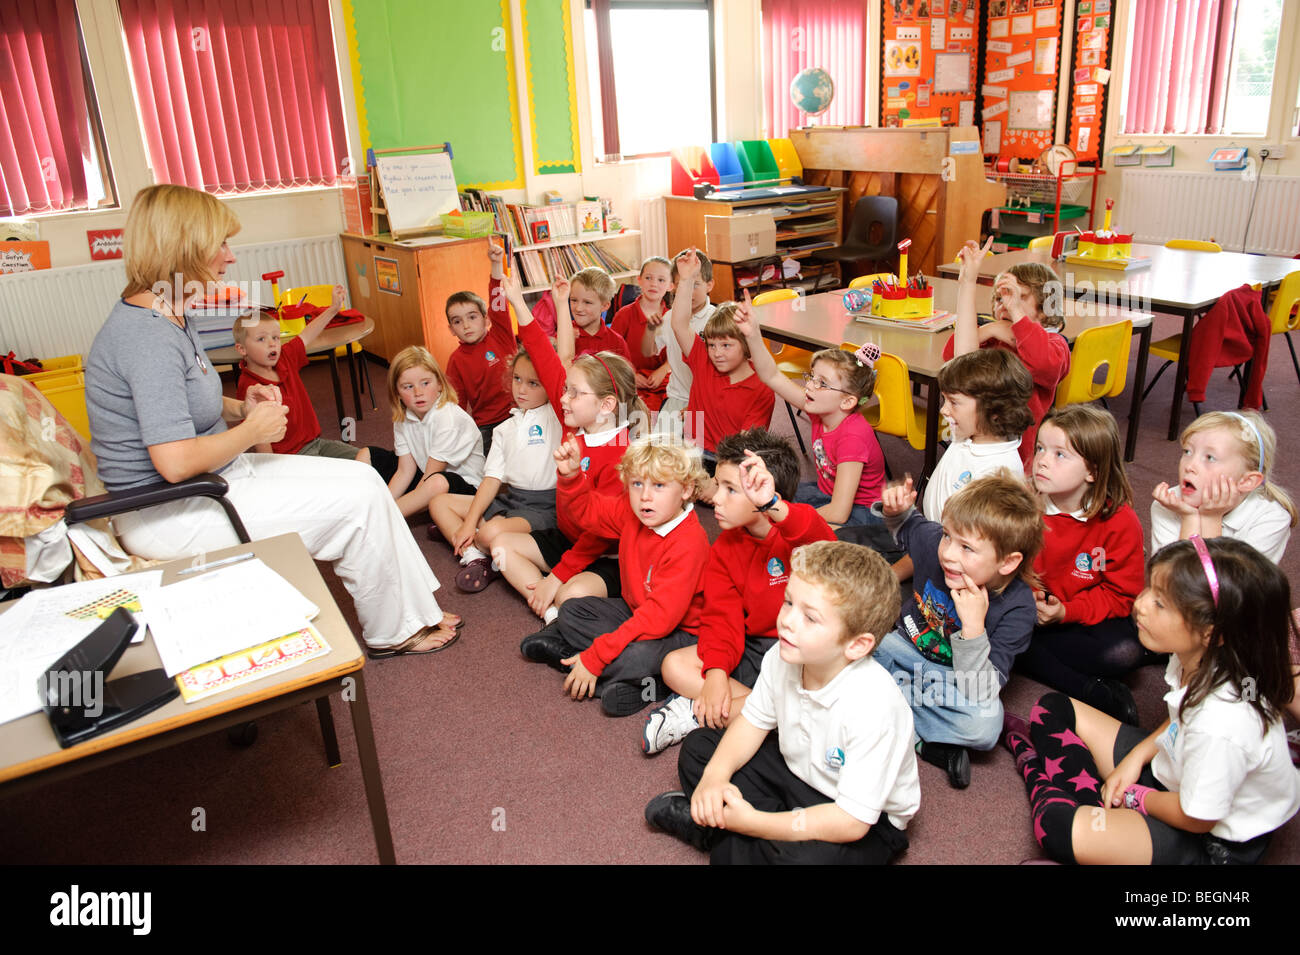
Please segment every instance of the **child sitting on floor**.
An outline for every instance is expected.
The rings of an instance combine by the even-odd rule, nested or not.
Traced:
[[[643,730],[643,753],[653,755],[678,742],[700,725],[723,730],[738,712],[757,678],[763,655],[776,643],[776,623],[788,578],[792,550],[805,543],[835,539],[832,530],[810,505],[789,502],[797,487],[800,464],[789,443],[757,428],[723,438],[718,444],[714,514],[722,531],[711,549],[704,579],[704,602],[698,646],[687,646],[668,654],[663,663],[663,680],[674,694],[647,716]]]
[[[667,309],[664,300],[666,295],[672,288],[672,265],[662,256],[654,256],[645,260],[637,279],[642,294],[635,300],[617,311],[611,322],[611,328],[626,341],[637,376],[638,394],[651,412],[657,412],[664,401],[670,369],[664,349],[655,347],[657,329]]]
[[[605,598],[592,597],[565,601],[555,622],[520,642],[524,657],[567,672],[564,687],[574,701],[599,694],[604,712],[614,716],[633,715],[658,696],[654,691],[663,658],[671,651],[695,642],[703,599],[702,579],[709,552],[708,538],[690,504],[704,476],[695,453],[670,435],[639,439],[626,451],[618,467],[626,487],[626,494],[617,498],[581,491],[588,480],[582,468],[582,451],[575,437],[567,439],[555,455],[560,486],[575,490],[572,505],[578,522],[619,541],[621,597]]]
[[[237,397],[242,402],[250,387],[257,384],[272,385],[279,389],[281,400],[288,410],[286,431],[282,440],[250,449],[262,453],[299,454],[371,462],[370,448],[357,448],[343,441],[322,438],[319,421],[300,375],[300,370],[309,363],[307,349],[340,311],[344,302],[343,286],[335,285],[330,306],[310,321],[298,335],[282,344],[278,311],[266,309],[239,317],[232,330],[236,349],[243,358],[237,385]]]
[[[481,435],[472,418],[456,402],[456,394],[434,357],[422,346],[408,346],[395,356],[389,368],[388,385],[394,428],[394,452],[375,448],[376,469],[387,479],[390,492],[403,516],[409,517],[427,508],[432,516],[434,499],[446,493],[473,495],[482,479],[484,460]]]
[[[653,344],[643,340],[643,350],[663,351],[670,368],[665,397],[655,424],[656,431],[682,435],[683,419],[687,407],[693,376],[684,359],[680,345],[670,323],[661,320],[657,326]],[[677,262],[689,252],[693,252],[699,264],[699,272],[689,287],[690,315],[687,326],[692,335],[699,336],[716,307],[708,299],[714,285],[712,263],[705,254],[697,250],[685,250],[677,255],[672,266],[671,281],[677,297],[681,297],[684,286],[679,280]]]
[[[1247,541],[1271,560],[1280,562],[1298,516],[1287,492],[1267,479],[1275,460],[1277,441],[1275,431],[1254,411],[1214,412],[1203,414],[1184,430],[1180,441],[1183,451],[1179,464],[1177,488],[1163,482],[1152,492],[1155,500],[1151,508],[1151,545],[1153,555],[1168,543],[1197,534],[1206,539],[1222,536]]]
[[[737,310],[736,323],[747,340],[757,375],[776,395],[807,413],[811,423],[811,444],[818,480],[800,484],[794,500],[815,506],[822,517],[831,525],[858,525],[877,522],[869,508],[880,498],[885,476],[885,460],[876,435],[859,410],[860,404],[871,397],[875,382],[874,362],[880,353],[878,346],[865,346],[856,355],[840,349],[825,349],[815,353],[802,384],[797,384],[780,371],[747,310]]]
[[[588,267],[574,274],[568,281],[568,314],[575,328],[574,357],[605,351],[615,354],[630,362],[632,358],[628,345],[622,336],[604,323],[601,316],[609,308],[616,290],[615,283],[608,273],[598,267]],[[557,330],[565,318],[563,310],[557,308]],[[568,357],[561,348],[561,357]]]
[[[459,291],[448,297],[445,308],[449,327],[459,343],[447,360],[446,374],[463,408],[470,412],[483,437],[485,454],[490,453],[494,428],[509,417],[513,405],[511,392],[507,382],[506,366],[516,349],[516,342],[502,289],[504,250],[490,240],[488,250],[491,267],[488,305],[473,291]]]
[[[906,600],[894,630],[882,638],[875,657],[896,676],[912,708],[920,757],[946,771],[953,788],[964,789],[970,782],[969,747],[987,751],[997,744],[1002,722],[1000,695],[1016,656],[1028,646],[1036,618],[1034,595],[1026,580],[1043,540],[1042,514],[1037,499],[1019,478],[1004,473],[974,480],[945,504],[942,524],[926,520],[913,507],[916,497],[910,477],[904,484],[886,488],[880,508],[889,528],[908,553],[914,566],[912,597]]]
[[[1148,586],[1135,601],[1134,614],[1141,641],[1153,653],[1169,653],[1165,720],[1149,735],[1062,694],[1052,692],[1038,701],[1027,720],[1008,716],[1006,741],[1029,793],[1034,836],[1051,858],[1065,864],[1253,864],[1262,859],[1273,833],[1300,811],[1300,775],[1291,764],[1280,713],[1295,695],[1287,645],[1297,637],[1288,580],[1275,564],[1246,543],[1223,537],[1207,541],[1195,536],[1163,548],[1152,558]]]
[[[888,628],[900,605],[897,584],[884,558],[866,548],[839,541],[821,541],[797,548],[777,625],[780,642],[765,655],[754,689],[725,731],[699,728],[683,743],[678,772],[684,790],[655,796],[644,810],[648,823],[706,852],[716,864],[789,863],[885,864],[907,848],[906,827],[920,806],[920,789],[916,758],[911,748],[912,719],[899,688],[872,655],[878,635]]]
[[[980,327],[976,310],[976,291],[980,265],[992,241],[991,236],[982,249],[974,240],[967,241],[959,253],[960,263],[958,310],[954,333],[945,346],[944,360],[990,347],[1008,349],[1019,357],[1031,376],[1032,393],[1027,405],[1031,421],[1020,446],[1021,468],[1027,468],[1034,452],[1036,426],[1055,401],[1057,387],[1068,371],[1070,358],[1069,346],[1062,332],[1065,326],[1060,278],[1042,263],[1021,263],[996,276],[994,283],[993,322]]]
[[[679,284],[671,314],[671,327],[693,377],[684,428],[685,436],[706,451],[705,465],[711,474],[715,445],[723,436],[754,427],[769,428],[776,395],[754,372],[749,347],[735,319],[736,312],[743,322],[749,319],[750,303],[726,303],[717,308],[706,323],[701,341],[690,330],[690,293],[700,272],[700,262],[694,250],[688,250],[677,261]]]

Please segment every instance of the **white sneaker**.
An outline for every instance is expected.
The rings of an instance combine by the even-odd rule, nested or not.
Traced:
[[[699,725],[694,716],[692,699],[673,693],[665,703],[651,711],[645,720],[643,732],[643,753],[648,756],[656,754],[681,741]]]

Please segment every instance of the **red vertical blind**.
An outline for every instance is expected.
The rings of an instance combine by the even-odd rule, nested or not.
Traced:
[[[865,3],[858,0],[762,0],[763,98],[769,135],[774,138],[786,136],[791,128],[806,125],[808,115],[797,109],[791,101],[789,90],[792,79],[804,68],[820,67],[831,76],[835,85],[834,99],[829,109],[817,117],[817,122],[840,125],[862,125],[865,120],[865,44],[866,26]]]
[[[1237,4],[1237,0],[1135,0],[1129,74],[1123,132],[1133,134],[1215,134],[1222,128]]]
[[[88,196],[86,164],[94,150],[86,91],[88,86],[81,51],[80,35],[74,0],[22,0],[0,4],[0,217],[86,208]]]
[[[146,144],[157,181],[182,184],[220,194],[330,184],[344,171],[347,146],[328,0],[119,0],[133,80]]]

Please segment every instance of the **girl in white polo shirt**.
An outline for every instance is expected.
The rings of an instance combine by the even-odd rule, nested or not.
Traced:
[[[1134,615],[1142,643],[1151,651],[1172,654],[1166,675],[1168,718],[1150,736],[1057,692],[1041,698],[1026,721],[1009,716],[1006,741],[1028,788],[1035,838],[1059,862],[1126,864],[1256,863],[1264,854],[1271,834],[1300,810],[1300,771],[1291,765],[1281,713],[1294,694],[1287,646],[1295,631],[1289,582],[1274,563],[1246,543],[1227,538],[1205,540],[1198,536],[1166,546],[1151,561],[1148,586],[1135,602]]]

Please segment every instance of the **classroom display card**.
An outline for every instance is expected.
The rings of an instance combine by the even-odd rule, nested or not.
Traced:
[[[192,668],[177,675],[176,680],[185,703],[189,703],[275,675],[329,653],[330,647],[314,627],[306,626],[296,632]]]

